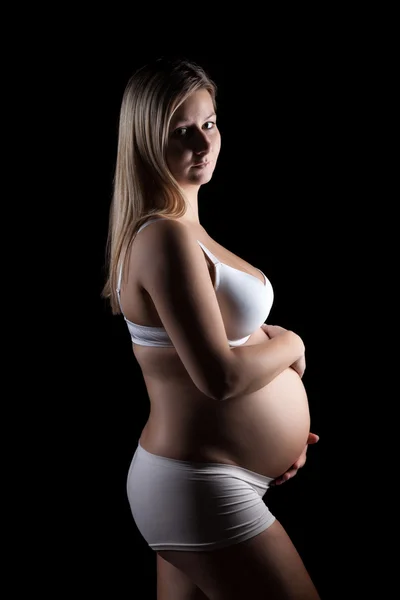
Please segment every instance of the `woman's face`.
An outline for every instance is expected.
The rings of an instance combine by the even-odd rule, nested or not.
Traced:
[[[212,99],[209,92],[204,88],[191,94],[173,115],[170,126],[166,155],[167,164],[172,174],[182,188],[202,185],[210,181],[218,158],[221,144],[221,139],[216,123],[216,116]]]

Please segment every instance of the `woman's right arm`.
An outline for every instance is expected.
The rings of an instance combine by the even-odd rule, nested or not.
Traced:
[[[278,326],[271,325],[264,323],[261,327],[267,337],[270,339],[282,334],[282,333],[288,331],[285,328]],[[299,375],[301,379],[303,376],[306,368],[305,351],[290,367]]]
[[[167,333],[191,379],[201,392],[214,399],[222,401],[253,392],[265,386],[292,364],[304,353],[304,345],[300,337],[292,331],[287,331],[260,344],[230,348],[220,310],[203,251],[187,226],[179,221],[168,219],[161,220],[142,231],[143,259],[140,277],[141,284],[150,296]]]
[[[234,385],[226,392],[226,396],[221,399],[226,400],[239,395],[243,395],[254,392],[267,385],[284,370],[289,367],[299,359],[304,353],[304,344],[300,337],[292,331],[286,330],[278,336],[256,345],[242,346],[232,348],[231,351],[236,362],[236,377],[234,380]]]

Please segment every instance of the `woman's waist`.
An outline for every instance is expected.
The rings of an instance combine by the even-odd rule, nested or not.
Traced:
[[[248,396],[220,403],[210,399],[196,400],[190,397],[181,398],[177,396],[169,400],[165,396],[162,402],[151,402],[149,418],[146,426],[154,437],[181,445],[184,440],[186,445],[197,447],[237,447],[240,443],[253,441],[264,444],[272,440],[284,440],[303,433],[310,425],[310,415],[307,397],[303,388],[279,396],[277,389],[271,394],[254,393]]]
[[[271,422],[263,428],[261,420],[256,424],[244,421],[240,426],[227,427],[218,431],[214,424],[209,423],[209,427],[202,423],[198,424],[197,428],[189,427],[185,424],[173,422],[168,424],[158,422],[150,417],[143,430],[140,439],[141,445],[154,454],[178,460],[197,462],[209,462],[234,465],[248,469],[268,477],[276,477],[286,471],[299,457],[306,443],[310,426],[308,415],[305,413],[304,417],[297,420],[296,424],[276,421],[274,426]]]
[[[249,395],[221,402],[215,401],[200,394],[176,393],[168,397],[164,386],[162,395],[152,400],[149,419],[143,432],[144,442],[150,445],[149,452],[183,460],[221,462],[246,467],[267,475],[277,471],[293,457],[293,461],[297,459],[296,452],[300,454],[308,434],[310,425],[309,407],[303,384],[297,374],[293,373],[279,375],[273,386],[269,386]]]

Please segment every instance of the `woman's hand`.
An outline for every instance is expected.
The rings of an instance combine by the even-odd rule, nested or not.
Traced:
[[[270,340],[271,339],[287,331],[285,328],[279,326],[273,325],[269,325],[265,323],[261,326],[261,328]],[[306,368],[305,353],[301,357],[290,366],[298,374],[300,378],[302,378]]]
[[[306,368],[305,354],[303,354],[297,361],[290,366],[291,368],[297,372],[300,378],[302,378],[305,370]]]
[[[288,330],[284,328],[279,326],[273,325],[269,325],[265,323],[261,326],[262,329],[269,339],[271,339],[286,332]]]
[[[303,467],[306,461],[306,457],[308,446],[309,445],[317,443],[319,439],[318,435],[310,432],[308,438],[307,443],[303,451],[300,456],[286,472],[282,475],[273,480],[270,484],[272,486],[279,485],[287,481],[296,475],[299,469]]]

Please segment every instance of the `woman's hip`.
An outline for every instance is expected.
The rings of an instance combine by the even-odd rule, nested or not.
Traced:
[[[276,520],[262,500],[270,485],[271,478],[238,466],[219,463],[202,463],[172,459],[149,453],[139,443],[130,466],[127,478],[127,494],[132,514],[139,531],[151,548],[155,550],[211,550],[238,543],[256,535],[271,525]]]

